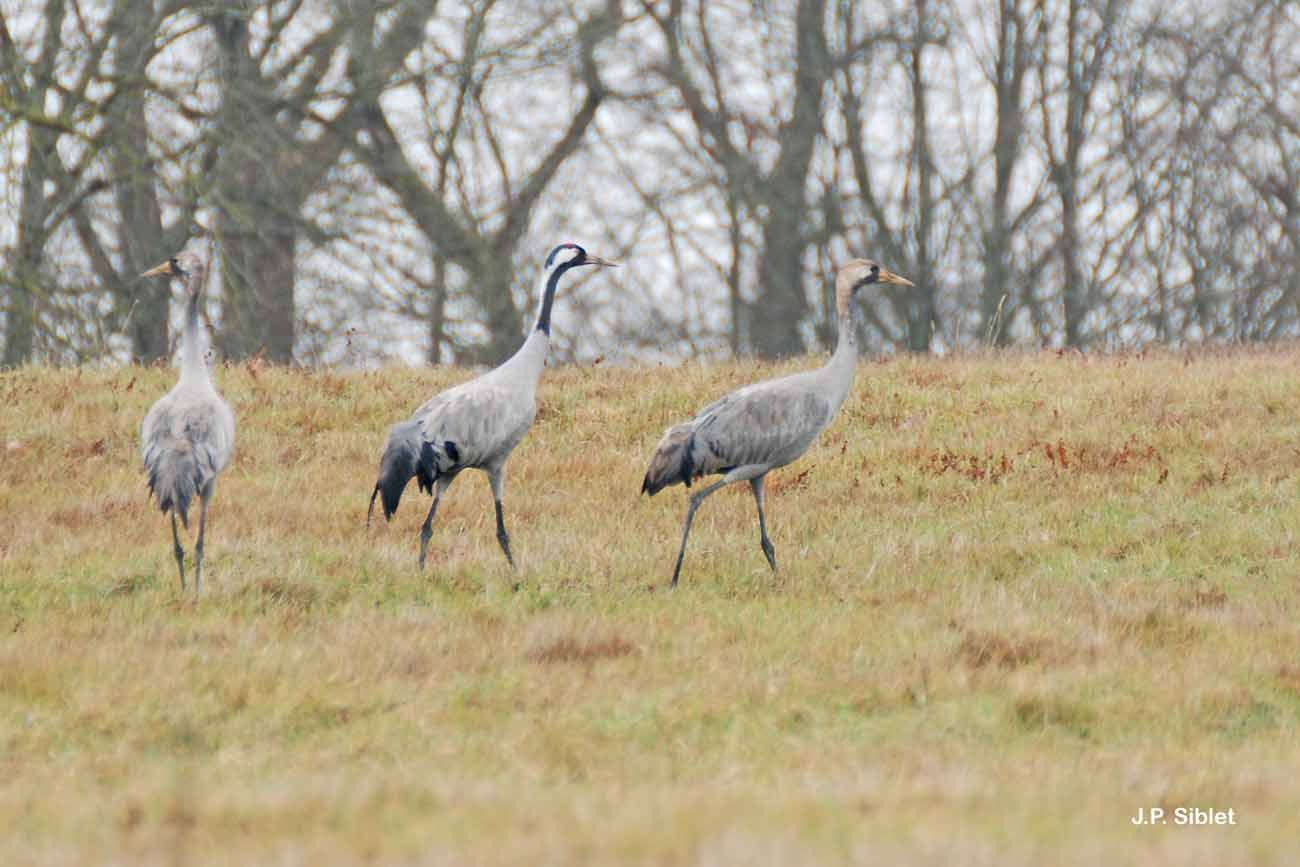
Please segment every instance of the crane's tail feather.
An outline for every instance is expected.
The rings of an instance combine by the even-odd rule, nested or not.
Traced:
[[[690,422],[670,428],[655,449],[643,481],[641,491],[652,496],[666,487],[680,483],[690,487],[692,480],[698,475],[694,459],[694,427]]]
[[[431,493],[438,474],[438,466],[432,445],[423,441],[419,421],[413,419],[393,426],[380,463],[379,473],[371,499],[367,522],[369,522],[376,495],[380,498],[386,520],[390,519],[397,509],[406,486],[412,477],[416,478],[421,491]]]
[[[149,489],[157,500],[160,510],[164,513],[174,510],[179,516],[184,526],[188,529],[188,510],[193,497],[201,491],[208,480],[193,449],[188,442],[180,441],[173,448],[161,453],[153,460],[147,463]]]

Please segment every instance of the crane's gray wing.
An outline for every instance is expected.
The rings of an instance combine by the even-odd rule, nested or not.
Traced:
[[[147,415],[141,429],[142,456],[148,477],[148,484],[163,511],[175,508],[184,519],[193,496],[206,490],[229,461],[234,445],[234,418],[229,406],[218,397],[211,395],[196,398],[174,390],[155,404]]]
[[[791,379],[783,379],[747,387],[728,395],[701,411],[692,424],[691,460],[699,475],[726,471],[739,466],[762,465],[777,467],[795,460],[803,453],[832,418],[834,409],[828,397]]]
[[[438,476],[457,473],[463,469],[501,463],[527,432],[535,415],[535,403],[532,398],[502,387],[487,377],[479,377],[435,395],[419,407],[409,419],[391,427],[369,505],[372,511],[376,496],[381,496],[385,517],[390,518],[399,505],[405,486],[415,476],[421,489],[431,493]]]
[[[521,399],[516,391],[480,381],[467,384],[475,387],[454,389],[441,395],[442,399],[433,403],[420,421],[422,438],[436,454],[440,472],[455,468],[483,467],[502,463],[531,427],[536,414],[536,403],[529,399]]]
[[[653,495],[665,487],[680,483],[689,486],[694,479],[704,475],[727,472],[736,467],[756,465],[772,468],[787,464],[801,455],[833,417],[836,405],[804,374],[791,377],[755,384],[726,395],[703,409],[691,420],[669,429],[656,447],[643,481],[642,491]]]

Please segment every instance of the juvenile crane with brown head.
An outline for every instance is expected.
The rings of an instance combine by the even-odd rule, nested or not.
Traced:
[[[733,482],[749,481],[757,507],[761,547],[773,572],[777,569],[774,548],[768,535],[765,514],[764,481],[767,473],[799,458],[831,422],[851,389],[857,358],[857,338],[851,315],[852,303],[867,286],[886,284],[909,287],[912,282],[867,259],[855,259],[840,267],[835,278],[839,334],[836,349],[829,362],[821,368],[747,386],[708,405],[691,420],[668,429],[654,451],[641,490],[651,496],[666,487],[680,483],[690,487],[695,478],[719,473],[723,478],[692,494],[670,586],[676,587],[693,519],[702,501],[718,489]]]
[[[195,253],[180,252],[141,276],[184,280],[186,308],[181,341],[181,372],[179,382],[149,410],[141,429],[142,454],[150,489],[163,513],[170,512],[175,557],[183,590],[186,586],[183,549],[177,528],[177,514],[188,530],[188,507],[196,493],[201,500],[199,529],[195,546],[194,589],[200,589],[207,510],[215,489],[216,478],[229,461],[234,448],[235,420],[230,407],[214,388],[205,360],[207,337],[199,319],[203,293],[204,264]]]

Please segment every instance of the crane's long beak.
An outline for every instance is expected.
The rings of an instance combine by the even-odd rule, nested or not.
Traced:
[[[593,265],[601,267],[618,267],[617,263],[587,254],[583,264]]]
[[[913,282],[882,267],[878,279],[880,283],[889,283],[903,286],[912,287],[915,285]]]
[[[170,275],[171,264],[170,259],[141,274],[141,278]]]

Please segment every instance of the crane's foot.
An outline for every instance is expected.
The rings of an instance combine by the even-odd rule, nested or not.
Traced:
[[[775,557],[774,547],[768,538],[763,538],[761,541],[762,550],[773,573],[777,573],[778,569]]]
[[[171,525],[173,538],[174,552],[174,556],[177,563],[181,587],[183,593],[186,588],[184,569],[184,550],[180,542],[177,524],[176,513],[174,509],[171,514]]]
[[[496,527],[496,536],[499,544],[512,570],[516,569],[510,547],[510,539],[505,524],[502,500],[498,497],[494,499]]]
[[[182,591],[186,590],[186,582],[184,564],[184,549],[177,544],[174,548],[174,557],[177,564],[180,583]]]
[[[518,571],[510,549],[509,536],[504,532],[500,532],[497,536],[498,541],[502,549],[512,571]]]

